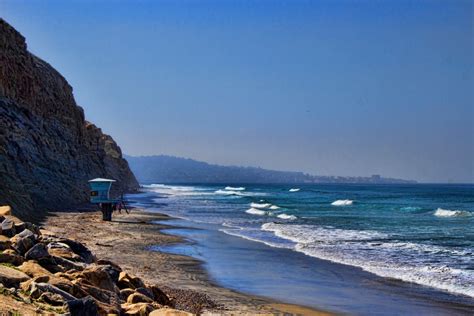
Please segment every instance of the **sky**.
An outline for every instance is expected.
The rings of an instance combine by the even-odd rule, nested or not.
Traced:
[[[0,15],[26,37],[29,50],[54,66],[73,85],[76,102],[85,109],[86,118],[114,137],[126,155],[166,154],[192,158],[218,164],[256,166],[280,170],[302,171],[320,175],[369,176],[373,174],[429,182],[474,182],[474,9],[472,0],[328,1],[225,1],[47,1],[0,0]]]

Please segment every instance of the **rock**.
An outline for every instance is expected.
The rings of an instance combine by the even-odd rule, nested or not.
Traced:
[[[14,251],[8,252],[10,251],[5,251],[0,253],[0,263],[5,263],[10,264],[16,266],[18,266],[22,264],[24,260],[22,256],[17,255]]]
[[[39,298],[39,300],[44,302],[50,305],[55,306],[61,306],[66,302],[64,298],[60,295],[55,293],[47,292],[43,292]]]
[[[150,313],[149,316],[193,316],[194,314],[183,311],[178,310],[170,308],[161,308],[156,310],[155,310]]]
[[[128,288],[120,290],[120,296],[125,302],[129,296],[134,293],[135,293],[135,290]]]
[[[89,295],[95,299],[100,313],[109,314],[120,314],[120,298],[118,294],[114,292],[99,288],[90,284],[87,280],[80,278],[72,281],[72,283],[77,285],[84,291]]]
[[[154,295],[151,289],[142,287],[141,288],[137,288],[135,291],[138,293],[142,294],[150,298],[150,299],[154,300]]]
[[[153,301],[152,299],[145,295],[137,292],[134,293],[128,296],[127,301],[127,303],[133,304],[136,303],[152,303]]]
[[[17,268],[20,270],[31,277],[46,276],[52,275],[51,274],[51,273],[40,265],[35,261],[31,260],[29,260],[24,262]]]
[[[125,315],[141,316],[145,316],[152,312],[156,307],[154,305],[147,303],[137,303],[135,304],[125,303],[121,305],[122,309],[125,311]]]
[[[13,268],[2,265],[0,265],[0,283],[7,287],[13,287],[17,288],[21,282],[27,281],[30,277],[24,273]]]
[[[79,255],[85,263],[89,264],[94,262],[95,258],[91,251],[86,247],[82,244],[76,241],[69,239],[61,239],[60,243],[61,242],[69,246],[75,254]]]
[[[112,262],[104,260],[99,260],[96,264],[100,265],[102,270],[106,272],[114,283],[117,283],[119,278],[120,272],[122,272],[122,270],[119,266]]]
[[[16,223],[14,224],[15,230],[15,231],[17,234],[22,232],[26,227],[26,224],[23,222],[19,222],[21,223]]]
[[[120,271],[119,278],[117,284],[121,290],[122,289],[126,288],[130,288],[137,289],[135,288],[145,287],[145,285],[141,279],[136,277],[133,277],[122,271],[121,273]]]
[[[4,235],[8,237],[13,237],[15,234],[15,225],[12,219],[7,218],[5,219],[4,219],[1,225],[1,231],[2,235]]]
[[[71,316],[97,316],[98,314],[98,310],[97,305],[95,301],[92,297],[88,296],[83,298],[69,301],[67,303],[70,315]]]
[[[158,303],[162,305],[172,306],[171,301],[167,295],[159,288],[157,286],[153,285],[148,288],[152,291],[154,300]]]
[[[3,250],[9,249],[11,247],[11,243],[10,238],[6,237],[8,236],[0,235],[0,251]]]
[[[3,216],[12,215],[11,207],[7,205],[8,206],[0,206],[0,215]]]
[[[72,277],[77,278],[81,278],[85,280],[90,284],[99,288],[114,292],[118,294],[119,290],[116,286],[103,266],[92,266],[87,268],[82,271],[71,274]]]
[[[49,254],[44,244],[40,243],[39,243],[35,245],[30,249],[26,252],[25,257],[28,260],[36,260],[49,256]]]
[[[60,295],[63,299],[67,301],[71,300],[75,300],[76,298],[68,293],[52,285],[47,283],[43,283],[31,282],[30,286],[29,287],[30,297],[38,299],[43,293],[48,292]]]
[[[19,254],[23,255],[31,248],[35,245],[36,241],[36,239],[34,235],[30,230],[26,229],[20,233],[11,238],[12,243],[12,247],[16,249]]]
[[[67,244],[59,242],[51,242],[53,243],[49,243],[47,247],[47,251],[50,255],[64,258],[73,261],[82,261],[82,257],[73,252],[72,250]]]

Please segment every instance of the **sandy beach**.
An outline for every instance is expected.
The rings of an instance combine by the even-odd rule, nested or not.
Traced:
[[[190,257],[148,250],[150,246],[175,244],[183,241],[181,237],[165,234],[161,230],[173,227],[165,224],[170,217],[162,214],[145,212],[135,208],[130,214],[115,212],[112,222],[102,222],[100,212],[64,212],[51,214],[44,223],[45,228],[59,235],[74,239],[86,245],[99,258],[113,261],[118,264],[127,272],[138,276],[150,283],[160,285],[170,297],[174,298],[177,308],[195,313],[213,314],[266,315],[330,315],[330,313],[296,305],[287,304],[266,298],[239,293],[219,286],[210,281],[207,274],[200,261]]]

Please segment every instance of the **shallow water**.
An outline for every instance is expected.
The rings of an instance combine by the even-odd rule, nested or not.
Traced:
[[[473,249],[474,241],[473,216],[474,186],[432,185],[392,186],[308,185],[295,188],[284,186],[242,186],[237,190],[223,186],[174,186],[152,185],[146,187],[147,193],[137,200],[152,209],[189,220],[185,226],[202,225],[200,233],[183,230],[195,243],[191,246],[178,246],[167,251],[187,251],[191,255],[205,260],[211,276],[220,284],[246,292],[273,297],[304,305],[325,307],[336,311],[348,311],[366,314],[381,306],[400,312],[417,310],[421,313],[440,313],[459,304],[473,307],[474,275]],[[451,310],[459,313],[467,309]],[[393,278],[411,283],[393,281]],[[413,292],[410,297],[405,294]]]

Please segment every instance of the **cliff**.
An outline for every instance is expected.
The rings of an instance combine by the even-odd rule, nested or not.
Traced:
[[[83,109],[76,104],[71,86],[54,68],[44,61],[28,52],[25,38],[6,22],[0,18],[0,204],[10,204],[15,210],[16,214],[27,219],[40,219],[48,210],[58,210],[75,207],[88,202],[88,187],[87,180],[97,177],[108,177],[118,180],[116,188],[120,191],[131,191],[138,188],[138,184],[126,161],[122,157],[121,149],[110,136],[105,134],[93,124],[85,120]]]

